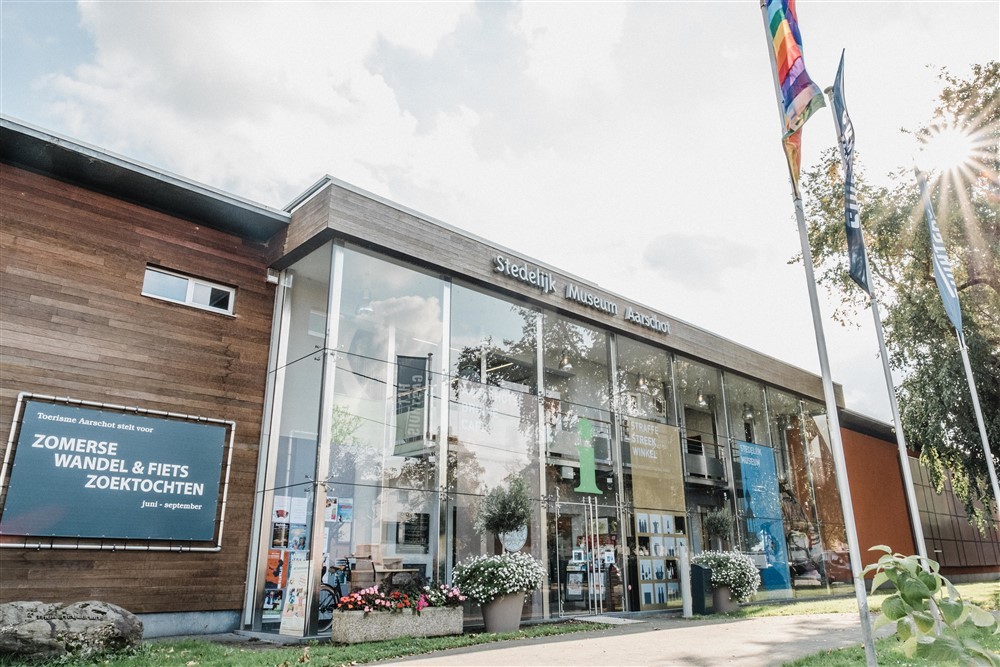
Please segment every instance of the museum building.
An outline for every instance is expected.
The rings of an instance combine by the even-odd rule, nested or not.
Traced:
[[[724,546],[751,554],[761,573],[763,599],[851,592],[851,568],[819,377],[327,176],[279,211],[9,119],[2,118],[2,426],[8,430],[0,490],[0,601],[106,599],[142,615],[149,635],[241,629],[297,635],[318,635],[325,623],[320,584],[345,592],[394,576],[447,580],[457,562],[504,548],[472,527],[479,498],[513,476],[527,481],[534,508],[532,521],[515,546],[543,561],[548,581],[525,601],[524,619],[680,607],[679,555]],[[898,468],[889,455],[881,472],[882,494],[856,512],[860,529],[880,520],[876,541],[913,551]],[[709,531],[707,517],[720,507],[732,510],[736,524],[722,537]],[[995,535],[979,552],[984,572],[999,561]],[[469,607],[466,622],[476,623],[479,608]]]

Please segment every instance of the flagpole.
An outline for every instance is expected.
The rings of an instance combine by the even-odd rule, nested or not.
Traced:
[[[996,515],[1000,518],[1000,489],[993,461],[993,457],[984,423],[962,328],[961,307],[950,264],[941,234],[936,222],[927,185],[927,176],[915,167],[915,172],[924,209],[930,239],[932,263],[934,275],[945,311],[955,330],[976,417],[996,505]]]
[[[956,329],[958,336],[958,342],[964,366],[983,447],[995,502],[995,515],[1000,521],[1000,486],[993,461],[993,456],[986,431],[977,391],[967,351],[967,346],[961,331]]]
[[[852,573],[859,612],[867,667],[878,667],[867,599],[867,591],[861,571],[861,556],[848,480],[840,428],[839,415],[832,381],[816,288],[811,250],[801,197],[795,184],[796,179],[789,164],[793,199],[813,322],[822,378],[822,382],[838,486],[848,542]],[[761,0],[760,4],[779,113],[779,123],[784,133],[782,96],[778,79],[774,47],[767,16],[767,0]]]
[[[869,297],[892,416],[896,438],[901,471],[910,518],[911,534],[918,555],[927,559],[927,551],[909,463],[909,456],[895,391],[878,303],[875,296],[863,241],[861,236],[861,253],[864,260],[862,287]],[[830,99],[833,110],[833,120],[840,150],[841,162],[845,177],[845,204],[849,210],[847,221],[850,225],[850,211],[854,213],[857,229],[860,237],[860,214],[854,200],[854,209],[850,208],[848,198],[854,195],[847,190],[852,168],[854,132],[845,105],[842,76],[844,60],[843,53],[835,85],[824,90]],[[839,88],[842,118],[838,120],[838,100],[835,88]],[[845,146],[845,131],[850,133],[849,145]],[[853,273],[853,262],[851,276],[858,282]]]
[[[909,457],[890,368],[882,324],[877,302],[874,295],[870,295],[870,299],[882,363],[896,435],[902,473],[904,481],[904,485],[911,522],[912,533],[918,555],[927,559],[926,546],[909,463]]]

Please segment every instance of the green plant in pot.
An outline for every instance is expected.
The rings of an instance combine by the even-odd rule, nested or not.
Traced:
[[[722,507],[708,512],[705,516],[703,522],[706,534],[713,542],[712,547],[721,551],[723,541],[729,539],[731,535],[735,520],[731,511],[726,507]]]
[[[532,512],[532,504],[525,481],[517,476],[507,480],[505,485],[492,488],[481,501],[474,526],[482,534],[496,534],[504,545],[503,553],[496,555],[483,555],[470,558],[454,566],[453,581],[463,593],[481,605],[487,632],[506,632],[518,630],[525,594],[538,587],[545,577],[545,572],[540,562],[529,554],[516,551],[523,546]],[[517,549],[510,549],[508,545],[514,545]]]

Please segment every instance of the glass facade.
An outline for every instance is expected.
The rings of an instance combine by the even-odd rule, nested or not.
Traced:
[[[254,628],[314,635],[324,623],[321,583],[341,594],[385,580],[448,580],[456,563],[473,556],[520,549],[543,561],[549,580],[525,600],[524,618],[680,607],[679,554],[724,546],[752,555],[764,578],[763,597],[789,596],[850,583],[843,526],[821,407],[788,393],[636,339],[353,246],[330,242],[286,269],[282,278],[272,360],[268,446],[261,458],[266,481],[258,502],[262,509],[252,615]],[[534,506],[530,526],[510,544],[474,531],[475,511],[484,493],[513,477],[526,480]],[[728,507],[738,519],[729,535],[705,534],[705,515]],[[465,618],[475,623],[480,610],[470,605]]]

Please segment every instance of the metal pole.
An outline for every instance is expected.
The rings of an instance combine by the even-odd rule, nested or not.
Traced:
[[[861,572],[861,559],[843,449],[838,412],[830,371],[815,282],[812,257],[801,199],[794,185],[794,174],[789,173],[793,178],[793,198],[810,303],[822,377],[822,381],[838,485],[848,542],[854,586],[858,605],[866,663],[870,667],[876,667],[877,663],[865,585]],[[760,4],[779,113],[779,125],[784,128],[781,93],[777,76],[773,44],[767,16],[767,0],[761,0]]]
[[[978,396],[964,338],[961,331],[957,330],[959,346],[972,399],[975,414],[981,438],[996,505],[995,513],[1000,521],[1000,488],[993,460],[993,456],[985,427]]]
[[[879,352],[882,362],[895,429],[901,467],[915,545],[918,555],[927,558],[926,548],[919,511],[914,489],[907,448],[893,382],[885,343],[884,334],[877,302],[874,295],[870,295],[870,299],[877,337],[879,345]]]

